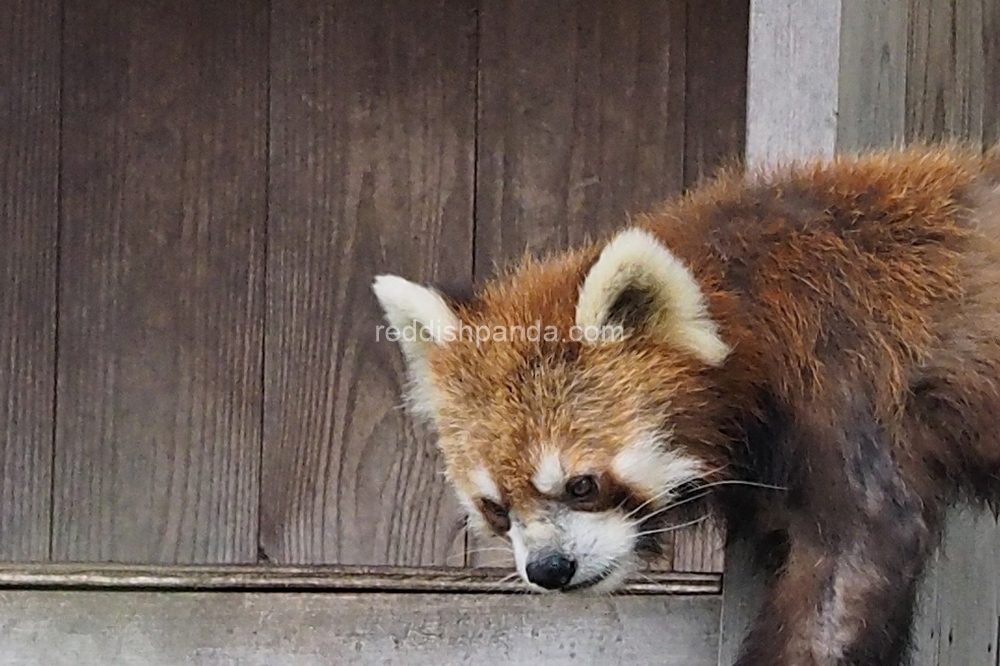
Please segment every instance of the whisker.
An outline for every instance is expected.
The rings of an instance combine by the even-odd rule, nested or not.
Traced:
[[[733,479],[731,480],[722,480],[698,486],[698,491],[706,491],[715,487],[727,485],[734,485],[745,486],[782,491],[787,491],[786,487],[767,484],[756,482]],[[639,520],[634,522],[634,524],[639,524],[649,519],[666,511],[707,496],[709,492],[699,492],[698,494],[683,497],[676,501],[659,508],[655,511]],[[633,515],[643,506],[669,492],[669,488],[667,492],[661,493],[634,510],[625,515],[624,518],[627,519]]]
[[[671,486],[652,496],[643,502],[634,509],[625,515],[624,518],[626,519],[634,515],[650,504],[674,491],[677,486]]]
[[[704,516],[695,520],[694,520],[660,529],[644,531],[635,535],[638,539],[638,537],[662,534],[678,530],[695,525],[705,521],[709,516]]]
[[[453,560],[462,560],[466,557],[479,554],[494,552],[498,551],[503,554],[513,554],[513,549],[509,547],[505,548],[501,547],[484,547],[458,552],[452,558],[451,555],[445,564]]]
[[[708,483],[699,487],[699,489],[709,488],[722,485],[738,485],[772,490],[787,491],[787,487],[746,480],[734,479],[725,479]]]
[[[484,548],[479,548],[463,551],[468,554],[474,554],[478,553],[499,551],[506,552],[513,552],[513,549],[510,547],[482,547]]]
[[[488,591],[507,591],[506,584],[510,583],[518,579],[519,575],[517,571],[515,571],[495,581],[490,582],[484,587]],[[509,590],[515,593],[521,593],[526,590],[520,588],[516,588],[513,590]]]
[[[653,502],[676,490],[680,484],[676,484],[666,488],[652,497],[649,498],[627,514],[626,513],[625,518],[629,518],[636,513]],[[729,465],[727,464],[708,471],[691,481],[705,479],[722,471]]]
[[[504,583],[509,582],[519,577],[519,572],[515,571],[506,575],[497,582],[501,584]]]
[[[638,571],[633,574],[637,577],[650,584],[659,585],[657,581],[650,576],[642,572]]]
[[[684,505],[707,496],[711,493],[703,492],[695,495],[689,496],[661,507],[638,520],[630,521],[632,526],[638,526],[655,517]]]

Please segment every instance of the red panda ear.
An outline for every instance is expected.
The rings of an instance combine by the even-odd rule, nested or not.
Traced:
[[[380,337],[399,344],[404,354],[411,385],[408,394],[412,410],[427,415],[433,415],[433,396],[431,379],[426,361],[426,355],[432,345],[444,345],[456,339],[460,326],[459,318],[438,292],[393,275],[380,275],[375,278],[372,288],[381,307],[388,325],[380,329]]]
[[[596,333],[620,325],[625,331],[661,333],[666,340],[689,352],[710,365],[720,365],[731,349],[719,336],[717,326],[708,313],[702,289],[686,265],[649,232],[638,229],[629,229],[618,234],[607,244],[590,270],[580,290],[576,313],[576,323],[588,340],[594,340],[596,344],[615,337]]]

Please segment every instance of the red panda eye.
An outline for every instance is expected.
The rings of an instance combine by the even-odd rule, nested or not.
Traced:
[[[495,516],[507,516],[507,509],[496,502],[487,498],[481,498],[480,503],[481,507],[485,513],[491,514]]]
[[[479,505],[486,521],[492,529],[501,534],[506,533],[510,528],[510,523],[509,512],[507,508],[494,501],[487,498],[480,498]]]
[[[566,490],[570,497],[575,500],[590,500],[597,494],[598,488],[598,484],[596,478],[592,475],[584,475],[571,478],[566,484]]]

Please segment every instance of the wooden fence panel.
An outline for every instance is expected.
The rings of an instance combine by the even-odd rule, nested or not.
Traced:
[[[138,3],[121,0],[66,0],[65,51],[57,425],[55,457],[54,560],[110,560],[154,563],[254,561],[256,554],[260,434],[263,243],[265,215],[266,60],[267,0],[211,4],[196,0],[160,0]]]
[[[50,534],[52,437],[54,413],[55,346],[59,152],[60,67],[60,0],[14,0],[0,3],[0,560],[46,560],[49,554]]]
[[[686,63],[687,91],[685,97],[684,185],[689,188],[705,176],[711,176],[720,165],[743,157],[746,135],[747,65],[750,2],[746,0],[694,0],[689,2]]]
[[[379,2],[328,2],[321,0],[273,0],[270,199],[265,378],[264,472],[262,491],[262,550],[271,561],[286,563],[396,564],[463,564],[464,539],[451,493],[445,488],[432,438],[414,428],[399,408],[403,369],[397,345],[375,334],[382,317],[370,287],[375,273],[390,272],[448,288],[467,287],[471,278],[473,186],[475,130],[475,14],[472,2],[453,0],[430,4],[399,0]]]
[[[526,248],[539,252],[567,247],[589,236],[601,235],[623,223],[627,213],[636,213],[683,189],[686,3],[644,3],[565,2],[525,3],[500,1],[482,3],[480,26],[479,142],[477,180],[476,279],[480,281],[494,275],[494,267],[518,258]]]
[[[1000,47],[1000,3],[995,0],[912,0],[909,10],[909,34],[906,80],[907,100],[907,140],[947,140],[956,138],[991,145],[997,141],[1000,122]]]

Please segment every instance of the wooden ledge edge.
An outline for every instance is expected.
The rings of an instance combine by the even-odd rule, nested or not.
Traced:
[[[135,565],[80,563],[0,563],[0,589],[60,589],[214,591],[274,591],[307,590],[321,592],[366,591],[444,593],[523,593],[527,591],[522,582],[508,580],[510,570],[486,569],[340,566],[336,565],[299,566],[239,565]],[[647,572],[627,583],[621,594],[711,595],[721,593],[722,575],[713,573]]]

